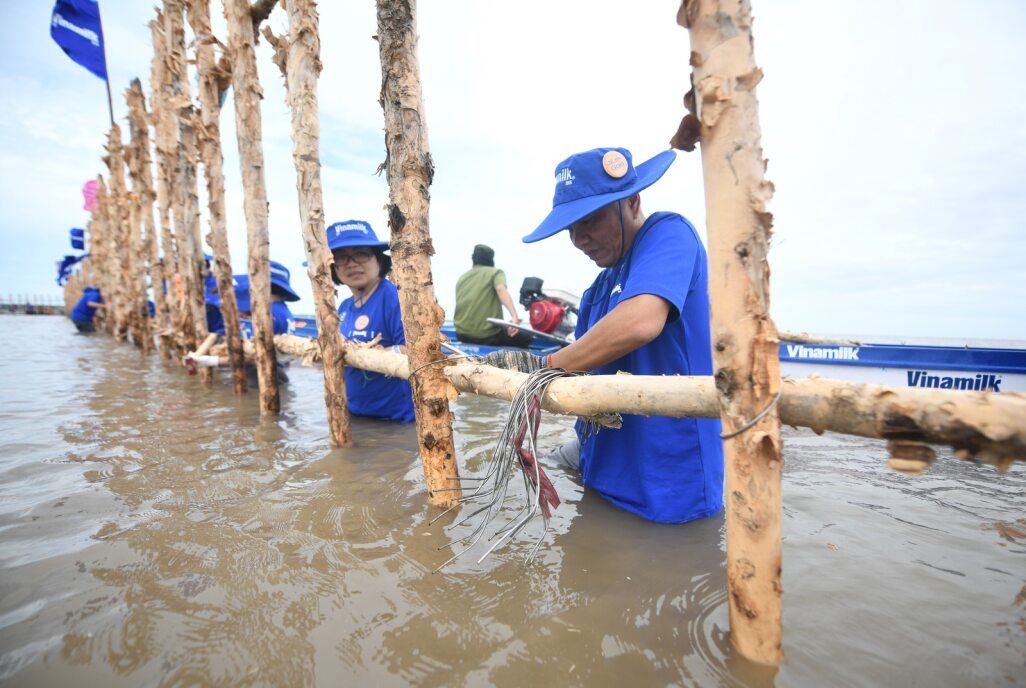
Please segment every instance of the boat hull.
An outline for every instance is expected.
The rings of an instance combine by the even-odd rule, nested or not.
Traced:
[[[858,344],[844,345],[783,342],[780,346],[779,354],[782,377],[799,377],[816,376],[901,387],[962,390],[967,391],[1026,392],[1026,349],[970,345],[954,346],[899,344]]]

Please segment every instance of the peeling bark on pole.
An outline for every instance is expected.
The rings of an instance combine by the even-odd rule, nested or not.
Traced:
[[[458,394],[438,365],[426,365],[442,358],[440,329],[445,315],[436,302],[429,258],[434,252],[429,233],[429,190],[433,174],[433,164],[429,151],[416,50],[416,0],[377,0],[378,37],[382,75],[380,102],[384,113],[387,159],[384,165],[390,189],[389,220],[394,266],[410,363],[419,372],[411,382],[421,456],[432,504],[451,505],[459,495],[459,491],[435,492],[442,487],[451,488],[458,473],[452,431],[452,416],[448,405]]]
[[[145,108],[145,99],[139,79],[134,79],[125,94],[126,102],[128,106],[131,138],[130,174],[141,226],[133,222],[133,241],[132,254],[137,258],[132,276],[136,296],[133,302],[133,309],[137,316],[138,334],[143,352],[149,355],[153,350],[153,334],[147,310],[147,294],[145,280],[145,264],[149,262],[150,274],[154,280],[154,310],[159,322],[159,314],[166,312],[166,303],[163,292],[159,288],[159,280],[156,263],[155,226],[153,215],[153,197],[149,129]],[[167,347],[162,337],[161,347]]]
[[[178,298],[175,276],[179,274],[177,251],[173,238],[171,221],[173,201],[176,197],[175,184],[177,165],[177,128],[173,114],[168,105],[168,74],[167,39],[164,14],[158,10],[156,19],[150,22],[154,51],[151,73],[152,104],[152,118],[155,130],[155,137],[157,177],[156,192],[161,241],[163,249],[162,277],[160,282],[154,284],[154,290],[166,288],[172,334],[170,341],[178,355],[183,355],[180,334],[182,330],[183,304]]]
[[[200,244],[198,186],[196,168],[198,156],[193,121],[193,111],[186,62],[182,0],[164,0],[170,95],[169,106],[176,119],[178,134],[178,160],[175,206],[175,234],[178,251],[178,266],[182,281],[185,314],[183,322],[184,346],[190,351],[194,351],[207,334],[202,273],[203,258]],[[212,370],[203,367],[200,371],[200,379],[208,383],[212,382]]]
[[[147,258],[153,294],[155,321],[158,332],[168,320],[168,307],[166,295],[161,287],[162,277],[159,262],[159,242],[153,215],[154,197],[150,148],[149,127],[145,103],[145,97],[139,80],[135,79],[126,93],[133,143],[135,150],[132,169],[133,185],[137,190],[144,225],[144,239],[141,251]],[[159,335],[158,340],[161,355],[166,358],[170,356],[168,337]],[[152,332],[147,318],[147,341],[152,344]]]
[[[90,273],[87,280],[83,286],[94,286],[100,289],[102,295],[107,286],[104,280],[105,256],[105,209],[101,204],[99,190],[103,181],[102,176],[98,175],[96,179],[97,183],[96,206],[92,211],[87,226],[89,241],[88,245],[90,254],[88,260]],[[94,324],[97,330],[106,329],[106,318],[103,308],[94,314]],[[70,305],[73,309],[75,303]],[[66,312],[71,313],[70,309]]]
[[[780,388],[777,329],[770,317],[769,269],[767,259],[771,222],[766,206],[774,188],[765,178],[755,88],[763,76],[754,59],[751,29],[751,9],[748,0],[684,0],[677,18],[691,33],[694,94],[692,100],[699,126],[707,213],[713,354],[724,432],[740,431],[735,437],[725,440],[725,486],[730,633],[733,644],[746,658],[769,665],[782,661],[781,592],[781,447],[778,411],[772,404]],[[742,429],[768,407],[764,417],[748,429]]]
[[[201,108],[196,117],[195,128],[198,137],[200,157],[204,166],[207,189],[210,230],[207,240],[212,248],[214,259],[212,268],[217,282],[221,305],[220,310],[225,326],[225,335],[235,394],[243,394],[248,390],[238,311],[234,290],[226,223],[223,159],[220,138],[220,85],[229,75],[220,68],[215,60],[214,47],[216,41],[211,30],[209,0],[188,0],[188,16],[196,41],[196,61],[199,78],[199,100]]]
[[[108,274],[117,278],[110,281],[110,296],[104,295],[105,300],[109,298],[108,310],[112,321],[112,333],[117,341],[122,342],[127,339],[129,315],[127,280],[123,277],[128,274],[130,224],[128,194],[124,172],[125,168],[124,152],[120,126],[113,124],[109,133],[107,149],[108,153],[105,159],[109,172],[110,183],[107,210],[109,219]]]
[[[134,190],[127,194],[129,201],[128,214],[128,235],[126,239],[126,254],[124,279],[126,283],[127,328],[131,335],[134,344],[144,353],[150,353],[153,339],[147,340],[149,318],[146,305],[145,283],[143,279],[144,260],[141,254],[142,238],[140,230],[142,219],[142,213],[138,203],[138,195]],[[126,151],[126,161],[131,167],[133,152],[129,147]]]
[[[244,204],[248,241],[248,268],[250,280],[250,291],[261,413],[265,415],[278,414],[280,404],[270,306],[270,291],[268,213],[262,144],[262,130],[260,104],[263,96],[258,77],[255,50],[255,34],[248,0],[224,0],[224,12],[228,29],[228,53],[230,57],[240,163],[245,198]]]
[[[265,35],[275,48],[275,60],[285,77],[292,124],[292,133],[303,238],[314,299],[320,349],[331,363],[323,367],[325,397],[330,441],[333,446],[350,446],[352,441],[344,377],[343,344],[335,302],[335,290],[331,276],[332,255],[327,246],[319,158],[319,129],[317,83],[321,68],[317,10],[315,0],[285,0],[289,21],[288,42],[275,38],[265,26]]]
[[[98,176],[97,205],[98,225],[100,229],[95,247],[98,253],[97,258],[98,285],[104,300],[105,308],[96,312],[103,315],[102,326],[110,336],[114,334],[114,324],[113,307],[116,302],[114,277],[116,274],[114,264],[113,238],[116,227],[113,218],[111,207],[113,200],[108,192],[107,186],[102,176]]]

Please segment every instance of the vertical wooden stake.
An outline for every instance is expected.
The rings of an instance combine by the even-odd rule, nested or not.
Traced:
[[[724,433],[740,432],[725,442],[727,549],[730,631],[733,645],[748,659],[774,665],[782,660],[781,593],[781,443],[776,402],[780,388],[777,330],[770,316],[769,269],[767,259],[772,219],[766,208],[774,187],[766,180],[755,88],[763,76],[754,59],[751,8],[748,0],[684,0],[677,21],[690,30],[693,95],[691,102],[699,126],[707,211],[714,362]],[[762,419],[745,429],[765,409],[769,410]]]
[[[197,158],[196,136],[193,127],[193,110],[186,63],[182,0],[164,0],[164,4],[170,95],[169,104],[177,123],[178,137],[177,172],[175,212],[175,235],[184,296],[184,313],[183,328],[187,350],[194,351],[207,334],[202,273],[203,259],[199,236],[199,206],[196,170]],[[209,384],[212,380],[212,368],[200,368],[200,379]]]
[[[163,256],[161,281],[153,285],[155,290],[166,288],[172,332],[171,344],[179,355],[185,353],[182,338],[183,304],[177,297],[176,277],[179,273],[177,252],[172,233],[171,217],[173,204],[176,197],[175,186],[178,150],[175,118],[168,102],[169,74],[167,64],[167,40],[164,14],[158,10],[156,19],[150,22],[154,49],[154,55],[151,69],[152,111],[157,159],[157,177],[156,194]]]
[[[196,62],[199,79],[198,95],[201,109],[196,115],[194,126],[199,142],[199,153],[204,167],[207,189],[210,230],[207,240],[212,248],[214,259],[212,268],[217,282],[221,306],[220,310],[225,324],[225,336],[231,364],[234,390],[236,394],[246,393],[247,383],[238,311],[233,285],[233,279],[227,233],[223,160],[220,138],[220,84],[227,75],[222,74],[214,56],[214,39],[210,22],[209,0],[188,0],[188,16],[196,41]]]
[[[89,218],[89,249],[87,281],[81,287],[92,286],[98,288],[106,301],[109,287],[107,280],[107,237],[108,233],[107,210],[107,188],[102,174],[96,174],[96,205]],[[111,320],[107,316],[106,309],[96,312],[93,321],[97,330],[107,329],[107,323]]]
[[[109,242],[109,275],[118,277],[110,282],[111,293],[108,308],[111,318],[115,339],[120,342],[125,341],[128,333],[129,303],[127,283],[123,276],[128,274],[129,250],[128,241],[130,229],[128,193],[125,177],[125,164],[121,128],[115,124],[111,126],[108,138],[107,155],[105,159],[109,172],[110,186],[108,190]],[[104,295],[105,300],[109,297]]]
[[[113,237],[115,229],[111,207],[113,200],[108,192],[106,184],[102,176],[98,176],[97,201],[96,214],[99,218],[98,227],[100,231],[96,233],[96,240],[93,242],[97,260],[96,270],[98,275],[97,283],[106,307],[96,313],[102,315],[102,327],[113,336],[115,327],[113,309],[116,302],[114,277],[117,273],[113,266]]]
[[[154,196],[150,147],[149,126],[144,94],[139,79],[134,79],[129,90],[126,92],[133,143],[135,147],[134,163],[132,173],[134,186],[138,191],[143,220],[144,238],[141,252],[148,262],[153,295],[155,317],[154,321],[158,330],[162,329],[162,324],[168,322],[168,305],[166,295],[161,287],[162,277],[159,259],[159,241],[153,216]],[[170,356],[168,337],[160,334],[158,341],[161,355],[166,358]],[[150,332],[150,342],[154,333]]]
[[[248,263],[256,364],[259,384],[261,413],[265,415],[277,414],[280,407],[276,359],[270,310],[270,281],[267,196],[265,183],[260,104],[262,93],[258,78],[255,47],[255,30],[248,0],[225,0],[223,7],[228,29],[228,53],[230,57],[241,173],[245,197],[244,206],[248,240]]]
[[[430,257],[434,253],[429,232],[429,188],[432,182],[433,164],[429,150],[416,51],[416,0],[377,0],[378,39],[382,74],[380,101],[384,114],[387,157],[384,165],[390,189],[389,219],[392,252],[411,372],[418,371],[411,378],[421,455],[431,502],[438,505],[451,505],[459,495],[459,491],[435,492],[441,488],[450,488],[457,484],[452,478],[458,476],[449,403],[458,395],[439,365],[427,365],[442,358],[440,328],[444,320],[444,312],[437,303],[434,293]]]
[[[150,150],[149,126],[146,118],[145,99],[140,80],[135,78],[124,95],[128,106],[131,138],[130,174],[141,222],[133,224],[133,245],[130,252],[136,257],[135,269],[132,274],[133,286],[136,295],[133,301],[133,308],[138,324],[138,333],[144,353],[153,353],[153,334],[147,310],[147,294],[145,282],[145,263],[149,262],[150,273],[154,281],[154,311],[158,314],[166,311],[166,303],[163,292],[159,288],[153,210],[152,172]],[[166,348],[166,343],[161,339],[161,346]]]
[[[317,83],[321,67],[317,9],[315,0],[285,0],[289,20],[288,41],[275,38],[266,26],[263,33],[275,48],[275,60],[285,77],[292,122],[292,133],[303,236],[314,299],[320,349],[324,360],[323,373],[330,442],[335,446],[350,446],[352,442],[343,367],[344,350],[335,303],[335,290],[331,277],[332,254],[327,246],[319,158],[319,129]]]

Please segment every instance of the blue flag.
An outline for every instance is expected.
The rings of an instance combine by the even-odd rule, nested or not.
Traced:
[[[70,276],[74,265],[88,257],[91,254],[86,254],[79,256],[69,255],[65,255],[62,261],[58,265],[58,271],[57,284],[62,287],[64,283]]]
[[[107,79],[102,30],[97,0],[56,0],[51,19],[51,37],[71,59],[102,79]]]
[[[73,249],[84,250],[84,240],[85,230],[80,228],[72,228],[70,231],[70,235],[71,245]]]

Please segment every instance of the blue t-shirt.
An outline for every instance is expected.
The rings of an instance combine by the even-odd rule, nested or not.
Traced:
[[[598,374],[615,374],[618,370],[640,375],[712,375],[706,252],[692,224],[677,213],[657,213],[648,218],[623,259],[602,271],[582,298],[576,332],[578,339],[621,301],[644,294],[658,295],[672,305],[662,333],[648,344],[592,372]],[[584,483],[614,504],[654,522],[679,523],[713,515],[723,508],[723,456],[720,419],[696,419],[624,415],[621,430],[604,429],[581,442],[581,469]]]
[[[99,289],[95,288],[86,288],[82,296],[76,304],[69,317],[74,321],[82,321],[91,322],[95,314],[96,308],[88,305],[89,302],[98,303],[103,302]]]
[[[272,334],[289,334],[294,333],[294,327],[295,323],[293,315],[287,305],[283,302],[272,302],[271,307],[272,329]],[[240,318],[240,327],[242,339],[253,339],[253,326],[251,320]],[[222,328],[216,333],[223,335],[225,334],[222,319]]]
[[[380,334],[379,344],[384,347],[405,344],[398,294],[395,285],[383,278],[364,305],[357,308],[352,297],[344,300],[339,307],[341,333],[346,339],[363,342],[370,341]],[[347,366],[344,374],[350,414],[409,423],[414,420],[414,412],[411,387],[406,380]]]
[[[206,319],[208,332],[223,335],[225,334],[225,326],[223,317],[219,308],[208,303],[206,305]]]
[[[272,328],[273,334],[290,334],[294,332],[294,317],[286,303],[282,301],[273,301],[271,305]]]
[[[209,304],[212,303],[217,294],[216,290],[217,288],[217,282],[215,277],[211,271],[207,276],[204,282],[205,290],[205,302]]]
[[[220,301],[218,293],[215,291],[217,287],[217,283],[213,273],[207,275],[205,282],[205,291],[206,319],[208,332],[223,335],[225,334],[225,329],[223,317],[219,308]]]

